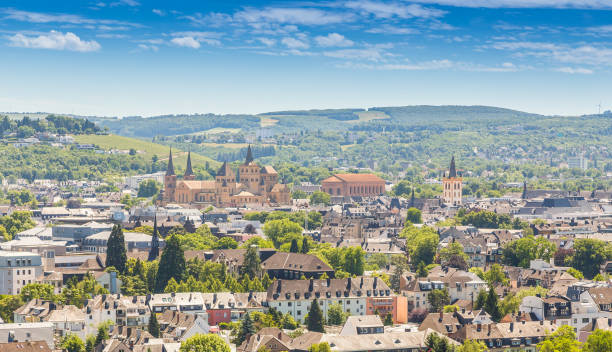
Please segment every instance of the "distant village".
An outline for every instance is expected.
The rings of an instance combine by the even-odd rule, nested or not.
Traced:
[[[245,161],[236,170],[224,163],[214,180],[200,181],[193,177],[190,156],[184,175],[175,175],[171,154],[166,172],[125,177],[110,191],[101,191],[105,183],[92,181],[19,180],[2,184],[4,192],[28,190],[35,196],[37,205],[1,205],[0,214],[7,225],[12,214],[30,213],[33,225],[0,242],[0,351],[42,351],[67,350],[67,341],[75,336],[95,352],[152,351],[178,351],[182,343],[199,334],[214,334],[237,352],[324,351],[323,346],[331,351],[458,351],[469,343],[477,343],[481,351],[535,351],[546,342],[568,333],[579,343],[586,343],[591,335],[612,331],[612,191],[574,192],[534,189],[527,183],[515,185],[523,191],[492,198],[464,198],[462,176],[454,158],[441,179],[443,195],[432,199],[389,197],[390,183],[373,174],[337,173],[318,184],[306,183],[292,186],[281,184],[273,167],[258,164],[249,150]],[[173,235],[209,233],[219,242],[232,244],[208,249],[181,248],[176,258],[188,266],[221,265],[227,275],[222,289],[192,286],[171,276],[164,289],[139,288],[140,294],[126,294],[129,276],[115,264],[116,243],[123,243],[126,261],[140,267],[158,261],[157,275],[174,272],[174,267],[161,267],[176,251]],[[292,223],[301,233],[288,233],[287,246],[272,236],[272,222],[253,215],[266,213],[283,219],[304,212],[304,223]],[[356,248],[362,252],[355,262],[362,269],[337,271],[337,264],[322,252]],[[586,243],[608,246],[583,273],[571,266]],[[136,199],[140,184],[152,180],[165,187],[147,202],[127,203],[126,199]],[[252,272],[241,290],[227,289],[228,281],[247,276]],[[76,298],[73,291],[89,281],[97,290]],[[493,222],[480,221],[486,216],[511,220],[503,226],[487,227]],[[538,244],[521,258],[520,241]],[[54,143],[75,143],[67,136],[47,136]],[[41,136],[18,141],[15,146],[41,142]],[[458,223],[471,214],[480,223]],[[437,238],[430,254],[426,238]],[[518,263],[510,264],[507,258],[516,251]],[[274,242],[274,247],[258,246],[263,241]],[[324,248],[319,252],[307,250],[315,245]],[[62,302],[50,298],[62,294]],[[303,197],[291,197],[297,190]]]

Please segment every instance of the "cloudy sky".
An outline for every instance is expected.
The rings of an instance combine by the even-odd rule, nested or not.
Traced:
[[[612,108],[612,0],[355,0],[251,2],[234,1],[189,1],[101,0],[28,1],[4,0],[0,5],[0,111],[39,111],[118,116],[181,113],[253,113],[289,109],[388,106],[424,104],[493,105],[546,114],[584,114]]]

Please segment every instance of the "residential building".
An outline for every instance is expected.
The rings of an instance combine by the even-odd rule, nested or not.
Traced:
[[[349,316],[340,332],[340,336],[355,336],[367,334],[380,334],[384,333],[384,326],[381,320],[379,315],[366,315],[364,316]]]
[[[20,293],[21,289],[27,284],[37,282],[37,278],[41,277],[43,272],[41,255],[35,253],[7,251],[0,250],[0,294],[4,294],[15,295]]]
[[[288,313],[296,320],[303,321],[309,310],[312,302],[316,298],[325,316],[329,307],[333,304],[339,304],[344,310],[352,315],[366,315],[367,297],[392,297],[391,289],[383,281],[376,277],[366,277],[362,276],[357,278],[335,279],[283,280],[276,280],[268,287],[267,296],[268,307],[275,309],[284,314]]]
[[[297,253],[281,252],[277,252],[260,264],[262,269],[266,271],[271,279],[286,279],[284,280],[299,279],[302,277],[319,279],[324,274],[333,279],[335,271],[315,255]]]
[[[0,324],[0,343],[17,342],[25,342],[44,341],[53,350],[55,346],[54,341],[54,324],[50,322],[34,322],[30,323],[16,323]]]

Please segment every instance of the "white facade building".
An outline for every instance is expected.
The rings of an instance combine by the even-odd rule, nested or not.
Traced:
[[[42,276],[43,271],[42,260],[39,254],[28,252],[17,252],[0,250],[0,294],[6,294],[15,295],[20,293],[22,287],[30,283],[35,283],[37,278]]]

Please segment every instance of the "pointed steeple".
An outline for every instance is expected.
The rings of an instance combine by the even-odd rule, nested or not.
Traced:
[[[154,217],[154,224],[152,237],[151,244],[151,248],[149,252],[148,261],[156,260],[159,255],[159,238],[157,226],[156,215]]]
[[[188,180],[193,179],[195,176],[193,172],[192,168],[190,152],[189,150],[188,154],[186,168],[183,179]]]
[[[172,153],[171,147],[170,149],[168,163],[167,167],[166,176],[171,176],[175,175],[173,164]]]
[[[254,159],[252,153],[251,146],[249,143],[248,147],[245,161],[245,165],[247,165],[254,161]]]
[[[453,178],[457,177],[455,163],[454,155],[453,155],[451,160],[449,172],[449,178]]]

